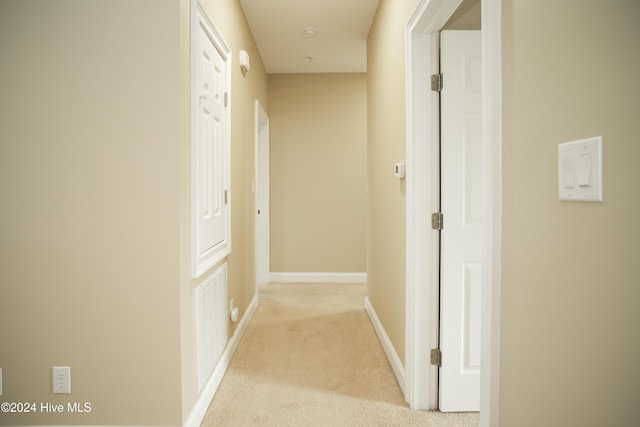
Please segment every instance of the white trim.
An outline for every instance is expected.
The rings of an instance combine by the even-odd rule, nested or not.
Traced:
[[[365,272],[361,273],[355,273],[347,272],[343,273],[339,272],[332,272],[328,273],[320,272],[270,272],[270,282],[289,283],[366,283],[367,279],[367,275]]]
[[[437,409],[437,369],[425,363],[429,356],[429,349],[438,347],[438,291],[428,284],[438,280],[438,266],[439,242],[437,233],[432,233],[429,222],[422,220],[430,217],[431,213],[439,211],[439,182],[437,173],[432,175],[430,171],[437,171],[439,166],[439,152],[437,144],[407,144],[407,228],[406,275],[407,279],[406,298],[406,340],[405,344],[407,379],[407,390],[405,399],[412,409]],[[426,78],[413,80],[413,89],[409,89],[407,100],[412,103],[422,103],[418,106],[408,106],[407,111],[414,110],[424,111],[425,117],[433,117],[433,113],[437,113],[437,98],[428,101],[423,97],[410,98],[409,93],[431,93]],[[438,139],[438,129],[437,123],[426,123],[419,120],[413,122],[408,112],[408,142],[421,138],[425,141]],[[420,42],[424,55],[436,54],[437,36],[421,36],[414,43]],[[437,72],[437,60],[430,64],[436,68],[429,71],[426,76]],[[413,66],[409,65],[407,72],[412,76]],[[428,199],[425,195],[432,195]]]
[[[400,359],[397,354],[376,313],[375,310],[367,297],[365,297],[365,309],[371,321],[378,338],[389,361],[395,376],[402,391],[405,393],[406,381],[405,374],[405,370]]]
[[[439,102],[437,94],[430,90],[430,75],[439,72],[439,62],[438,58],[439,40],[438,33],[459,6],[462,0],[422,0],[408,21],[406,34],[407,112],[407,183],[406,316],[405,361],[407,385],[405,399],[412,409],[422,410],[437,409],[438,401],[438,369],[428,364],[430,349],[438,347],[438,317],[439,234],[431,231],[430,214],[439,211]],[[413,117],[421,118],[413,121]]]
[[[200,394],[198,399],[189,414],[188,418],[184,421],[183,426],[188,427],[199,427],[212,400],[227,370],[232,358],[236,351],[242,337],[253,316],[258,305],[258,296],[255,295],[242,318],[219,360],[212,374]]]
[[[483,245],[486,267],[483,272],[481,343],[481,394],[480,427],[499,427],[499,389],[501,294],[501,250],[502,228],[502,67],[502,29],[501,25],[502,13],[502,0],[481,0],[482,27],[483,85],[484,90],[483,105],[484,117],[483,128],[483,152],[485,168],[484,175],[484,186],[486,191],[485,210],[484,214],[487,219]]]
[[[191,270],[192,278],[197,278],[221,261],[230,254],[232,249],[231,240],[231,195],[230,179],[231,159],[230,155],[231,147],[231,83],[232,57],[230,48],[206,11],[198,0],[191,0],[190,59],[191,63],[190,78],[190,108],[191,180]],[[224,157],[225,169],[223,173],[223,184],[228,196],[228,201],[224,207],[226,219],[225,224],[225,237],[222,242],[199,255],[199,237],[197,204],[198,196],[198,152],[195,140],[197,136],[198,90],[196,86],[197,56],[197,30],[200,26],[203,29],[225,61],[226,71],[226,91],[229,95],[225,111],[226,128],[224,132]]]
[[[437,341],[437,250],[437,237],[430,233],[429,215],[439,209],[433,190],[437,185],[435,164],[437,133],[432,121],[412,118],[435,117],[433,102],[413,94],[430,93],[428,79],[437,67],[437,34],[462,0],[421,0],[408,21],[406,34],[407,128],[407,227],[406,340],[406,388],[405,397],[412,409],[433,409],[437,407],[437,372],[426,365],[429,350]],[[483,251],[486,256],[483,280],[482,305],[482,361],[480,426],[485,427],[498,427],[500,324],[501,224],[502,177],[501,162],[501,66],[501,0],[482,0],[482,12],[483,86],[483,154],[485,173],[485,215],[488,220],[483,240]],[[431,194],[431,199],[425,200],[424,194]]]
[[[408,24],[410,32],[418,32],[424,34],[439,32],[459,7],[463,0],[421,0],[414,10],[409,19]]]

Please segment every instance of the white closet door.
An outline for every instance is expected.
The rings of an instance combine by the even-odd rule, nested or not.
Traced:
[[[441,71],[443,75],[443,88],[441,94],[441,207],[444,217],[444,225],[441,235],[441,303],[440,346],[442,357],[440,372],[439,406],[441,411],[480,411],[480,323],[482,260],[481,239],[483,221],[481,73],[481,43],[479,31],[443,31],[441,37]]]

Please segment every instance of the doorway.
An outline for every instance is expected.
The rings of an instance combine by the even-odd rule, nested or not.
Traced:
[[[255,102],[255,257],[256,287],[269,283],[270,279],[270,229],[269,224],[270,218],[269,199],[269,146],[270,142],[269,135],[270,128],[268,115],[257,99]]]
[[[407,181],[407,275],[406,308],[406,400],[413,409],[438,409],[438,368],[425,362],[430,359],[430,350],[438,346],[438,311],[439,235],[431,230],[431,214],[439,210],[439,175],[432,173],[439,170],[439,108],[438,97],[432,94],[430,76],[439,72],[438,50],[439,33],[461,4],[462,0],[424,0],[419,2],[407,25],[407,166],[412,172]],[[501,182],[500,159],[501,135],[501,0],[484,0],[481,5],[482,15],[482,63],[483,111],[482,126],[483,214],[487,220],[482,239],[483,260],[486,266],[481,273],[481,363],[483,368],[481,373],[480,414],[482,426],[497,425],[498,392],[500,275],[500,237]]]

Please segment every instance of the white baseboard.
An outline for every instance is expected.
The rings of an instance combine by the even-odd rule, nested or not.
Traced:
[[[367,297],[365,297],[365,309],[373,325],[375,331],[379,339],[392,368],[396,378],[402,391],[406,396],[405,387],[405,369],[381,323],[373,307]]]
[[[367,279],[367,275],[366,272],[361,273],[345,272],[332,272],[328,273],[322,272],[270,272],[270,282],[289,283],[366,283]]]
[[[245,331],[258,305],[258,296],[255,295],[228,343],[217,364],[211,376],[205,385],[197,401],[183,425],[183,427],[199,427],[201,424],[208,408],[218,388]]]

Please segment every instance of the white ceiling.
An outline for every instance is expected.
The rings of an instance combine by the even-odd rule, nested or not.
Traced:
[[[380,0],[240,0],[266,69],[267,73],[319,73],[342,72],[366,72],[366,42],[370,28]],[[307,28],[313,28],[318,30],[314,38],[305,38],[303,30]],[[314,56],[311,62],[307,56]]]

